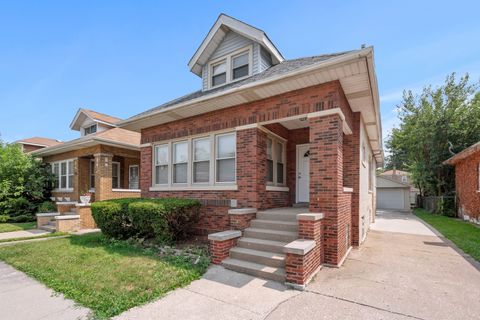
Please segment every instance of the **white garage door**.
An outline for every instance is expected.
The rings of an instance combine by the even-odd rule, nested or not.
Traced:
[[[404,209],[405,205],[404,204],[404,188],[377,188],[377,208],[382,209]]]

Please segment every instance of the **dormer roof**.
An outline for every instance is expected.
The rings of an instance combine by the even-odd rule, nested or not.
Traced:
[[[202,73],[202,66],[208,62],[209,58],[215,51],[221,43],[223,39],[230,30],[241,35],[258,43],[271,54],[273,66],[284,61],[282,54],[278,50],[268,37],[265,32],[250,25],[222,13],[218,18],[191,59],[188,64],[191,72],[201,77]]]
[[[90,119],[95,122],[104,124],[112,127],[116,127],[116,123],[122,120],[122,119],[97,112],[92,110],[80,108],[77,112],[75,116],[70,125],[71,130],[79,130],[86,119]]]

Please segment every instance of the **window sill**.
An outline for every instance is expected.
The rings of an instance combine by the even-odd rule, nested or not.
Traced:
[[[72,187],[71,189],[53,189],[52,192],[63,193],[72,193],[74,191]]]
[[[113,191],[111,192],[141,192],[141,190],[139,189],[121,189],[115,188],[111,190]]]
[[[266,191],[274,191],[287,192],[289,191],[289,187],[276,186],[272,186],[268,185],[266,187]]]
[[[343,187],[343,192],[346,193],[353,193],[353,188],[347,187]]]
[[[227,191],[231,190],[235,191],[239,189],[237,185],[204,185],[202,186],[157,186],[151,187],[150,186],[149,191],[208,191],[212,190]]]

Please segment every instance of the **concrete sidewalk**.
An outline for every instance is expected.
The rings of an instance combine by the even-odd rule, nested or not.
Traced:
[[[158,301],[129,310],[115,319],[286,319],[290,320],[301,319],[439,319],[477,319],[480,312],[480,274],[477,263],[463,256],[447,241],[437,236],[436,232],[410,213],[384,211],[379,213],[376,221],[368,235],[365,244],[359,249],[354,249],[341,268],[323,268],[304,292],[288,290],[281,284],[229,271],[217,266],[211,267],[204,277],[183,289],[178,289]]]
[[[91,310],[81,307],[75,306],[74,302],[66,299],[60,295],[56,295],[53,291],[3,262],[0,262],[0,319],[11,319],[34,320],[47,319],[51,320],[72,319],[87,319]]]
[[[23,238],[40,236],[51,233],[48,231],[37,229],[32,229],[30,230],[21,230],[17,231],[7,232],[0,233],[0,240],[14,239],[19,238]]]

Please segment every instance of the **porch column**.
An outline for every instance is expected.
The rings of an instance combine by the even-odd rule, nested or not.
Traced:
[[[238,208],[252,208],[261,209],[266,197],[266,134],[256,127],[238,130],[236,134],[237,138],[237,167],[236,174],[238,190]]]
[[[320,212],[325,214],[324,227],[324,262],[327,264],[338,265],[343,257],[346,253],[346,234],[345,226],[349,223],[343,220],[350,219],[342,214],[341,201],[343,193],[343,124],[342,120],[338,114],[321,117],[315,117],[309,118],[310,160],[310,203],[309,208],[311,213]]]
[[[107,200],[112,192],[112,161],[113,155],[108,153],[98,153],[94,155],[95,159],[95,201]]]

